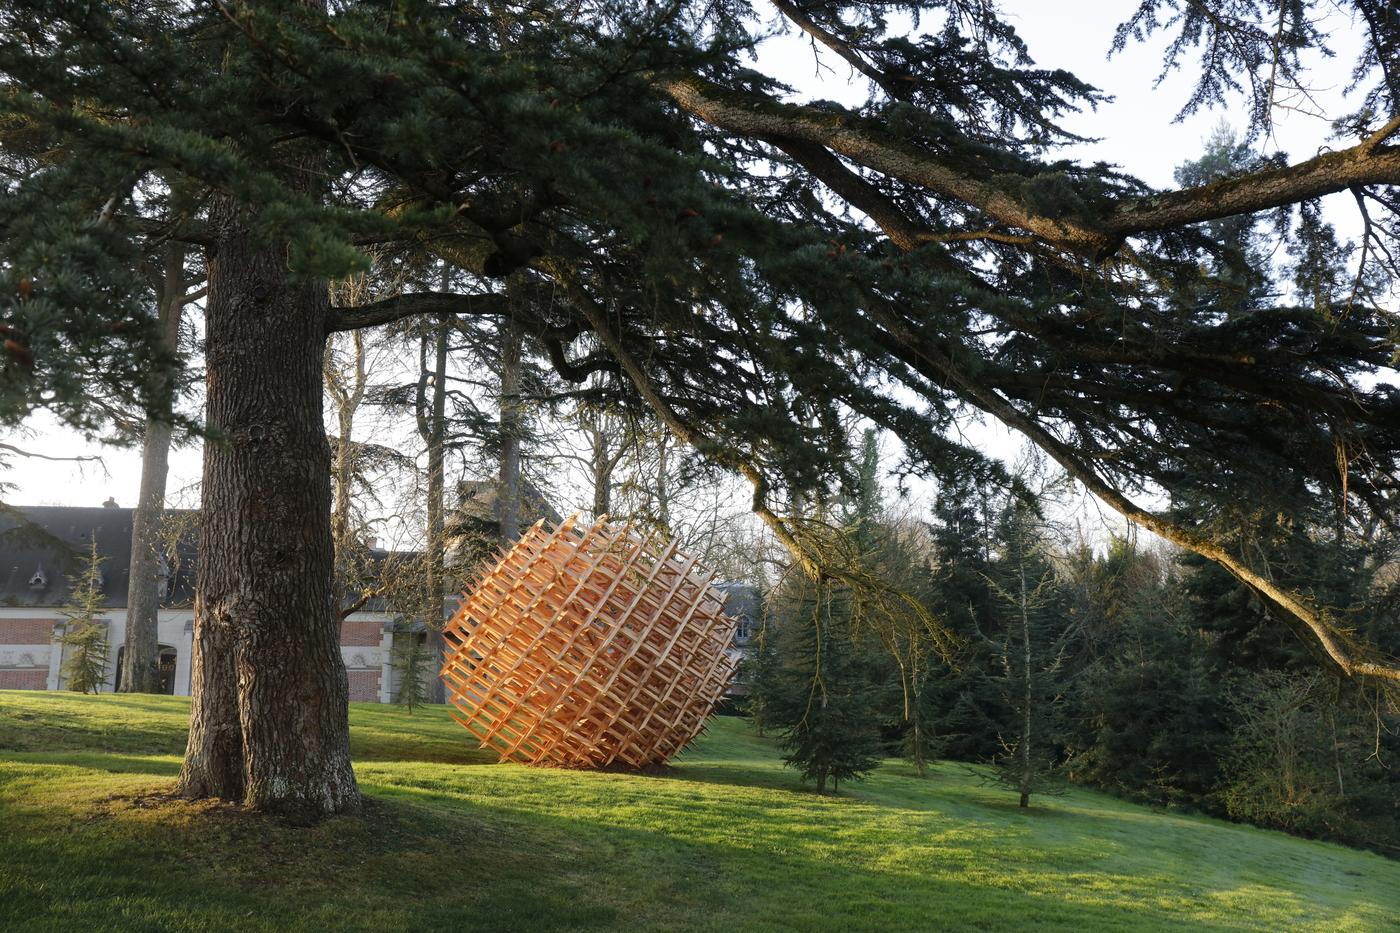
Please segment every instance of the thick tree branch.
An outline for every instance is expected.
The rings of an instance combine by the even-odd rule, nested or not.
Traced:
[[[695,77],[662,82],[662,88],[685,110],[727,132],[750,138],[785,138],[825,147],[863,166],[975,207],[1000,222],[1023,229],[1065,248],[1095,256],[1110,255],[1119,243],[1107,234],[1070,219],[1045,217],[1027,208],[1011,191],[1011,185],[998,185],[998,176],[973,175],[941,158],[891,136],[866,121],[733,91]],[[1017,188],[1025,179],[1018,176],[1014,181]]]
[[[1097,497],[1131,521],[1188,550],[1219,564],[1242,582],[1299,620],[1311,631],[1327,655],[1349,676],[1367,676],[1400,684],[1400,666],[1359,658],[1348,638],[1330,623],[1325,613],[1258,572],[1217,543],[1137,505],[1107,481],[1082,458],[1034,418],[1021,412],[1004,397],[964,374],[954,361],[917,338],[893,313],[873,307],[872,312],[878,322],[908,347],[918,347],[917,354],[929,368],[959,395],[1031,440]]]
[[[1400,115],[1395,115],[1379,129],[1367,137],[1357,148],[1363,154],[1369,154],[1377,148],[1388,139],[1400,131]]]
[[[923,244],[941,242],[938,235],[914,223],[894,201],[869,182],[850,169],[827,150],[819,146],[788,139],[770,139],[770,143],[785,152],[813,176],[853,207],[866,214],[886,235],[894,245],[909,253]],[[954,261],[946,252],[925,253],[936,266],[964,277],[991,292],[994,287],[980,279],[972,269]]]
[[[611,356],[601,353],[590,354],[577,360],[569,360],[563,342],[546,336],[542,341],[555,371],[568,382],[576,384],[582,383],[592,374],[598,372],[609,372],[622,375],[621,369]]]
[[[204,222],[200,220],[187,218],[179,221],[166,220],[127,214],[110,214],[113,225],[159,240],[170,240],[191,245],[207,247],[213,245],[213,238]]]
[[[1400,147],[1379,147],[1368,149],[1363,143],[1354,147],[1321,155],[1289,166],[1252,172],[1202,186],[1129,201],[1119,206],[1107,219],[1105,227],[1112,235],[1123,236],[1165,230],[1230,216],[1257,212],[1288,205],[1359,186],[1378,184],[1400,184]]]
[[[849,168],[822,146],[797,140],[778,137],[766,140],[787,154],[846,202],[867,215],[897,247],[905,251],[913,251],[923,240],[927,231],[912,222],[902,210],[882,192]]]
[[[1122,201],[1099,218],[1050,217],[1035,211],[1015,194],[1026,178],[1019,175],[975,174],[945,158],[888,135],[869,121],[730,90],[695,77],[661,81],[661,87],[685,110],[728,133],[767,140],[785,139],[825,148],[863,166],[975,208],[1003,224],[1025,230],[1057,247],[1101,259],[1113,254],[1127,236],[1165,230],[1229,216],[1266,210],[1362,185],[1400,184],[1400,147],[1382,147],[1375,136],[1352,148],[1324,154],[1290,166],[1253,172],[1200,187]]]
[[[417,292],[398,295],[362,305],[332,308],[328,317],[327,332],[337,332],[381,325],[417,315],[454,315],[489,316],[504,314],[509,309],[506,295],[490,293],[476,295],[440,292]]]

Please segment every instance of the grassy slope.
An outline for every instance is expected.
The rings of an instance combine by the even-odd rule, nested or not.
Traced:
[[[162,800],[177,771],[188,705],[181,699],[0,692],[0,929],[447,929],[532,930],[624,927],[630,930],[902,929],[1245,930],[1400,930],[1400,864],[1372,855],[1201,818],[1162,814],[1082,790],[1021,813],[1008,794],[982,785],[961,766],[943,765],[924,781],[894,761],[835,800],[802,791],[769,742],[748,736],[742,721],[720,719],[668,777],[556,772],[490,763],[439,707],[408,716],[397,710],[357,703],[351,712],[357,771],[371,802],[364,815],[300,830],[222,806]]]

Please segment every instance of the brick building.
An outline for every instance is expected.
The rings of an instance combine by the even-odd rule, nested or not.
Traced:
[[[109,654],[105,693],[117,689],[125,628],[133,510],[111,506],[96,508],[56,507],[13,507],[0,515],[0,689],[64,690],[62,670],[65,648],[58,640],[65,628],[61,609],[70,599],[69,578],[85,559],[93,536],[104,560],[101,566],[105,611],[99,619],[106,625]],[[162,548],[162,596],[158,619],[161,673],[166,693],[189,695],[193,613],[195,512],[168,512],[169,539]],[[341,651],[348,675],[351,701],[390,702],[394,696],[392,618],[372,602],[350,615],[341,626]]]
[[[109,504],[103,507],[12,507],[0,512],[0,689],[65,690],[62,609],[70,599],[69,579],[86,558],[94,536],[100,556],[105,610],[101,616],[110,649],[103,693],[117,690],[125,632],[133,510]],[[162,596],[158,619],[160,669],[166,693],[189,696],[193,614],[196,512],[168,511],[162,549]],[[342,621],[341,646],[352,701],[392,702],[398,692],[393,665],[395,638],[424,638],[421,622],[396,636],[393,617],[373,600]],[[449,561],[466,562],[490,553],[494,499],[481,491],[489,484],[465,485],[459,492],[461,503],[448,524]],[[718,584],[725,597],[725,611],[740,618],[731,654],[746,655],[760,600],[754,587],[740,583]],[[525,517],[559,520],[540,496],[531,489]],[[741,679],[730,687],[731,697],[746,693]],[[455,599],[444,610],[451,613]]]

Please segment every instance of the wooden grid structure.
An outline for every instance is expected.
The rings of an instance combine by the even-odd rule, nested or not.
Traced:
[[[728,654],[737,621],[722,613],[723,596],[710,585],[714,576],[674,545],[602,519],[586,527],[576,514],[551,530],[540,521],[473,583],[445,631],[448,653],[442,671],[459,723],[503,758],[535,765],[571,768],[646,767],[662,764],[696,737],[734,675],[738,660]]]

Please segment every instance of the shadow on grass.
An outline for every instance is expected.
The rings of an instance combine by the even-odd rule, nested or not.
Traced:
[[[176,802],[157,810],[110,802],[61,817],[32,812],[12,813],[7,861],[14,869],[0,875],[0,925],[106,926],[139,911],[132,929],[350,929],[558,930],[571,929],[1017,929],[1031,922],[1043,928],[1144,929],[1185,918],[1149,905],[1097,905],[929,876],[913,885],[905,874],[856,869],[823,858],[679,840],[664,833],[602,825],[586,819],[516,812],[429,791],[381,787],[363,816],[333,819],[309,830],[291,829],[262,818]],[[1233,930],[1247,926],[1217,925],[1200,929]]]
[[[973,835],[957,844],[927,838],[903,803],[839,797],[889,827],[889,858],[870,854],[875,827],[850,851],[840,807],[775,808],[772,801],[730,800],[723,809],[685,826],[683,808],[713,807],[713,802],[650,793],[647,785],[586,786],[568,814],[533,811],[530,793],[555,803],[564,785],[504,771],[485,785],[459,773],[425,774],[425,779],[458,782],[454,789],[366,780],[371,801],[365,813],[298,830],[231,808],[174,801],[151,809],[138,801],[153,783],[125,778],[118,796],[96,783],[65,789],[64,770],[70,767],[153,777],[168,788],[178,760],[74,753],[10,759],[53,771],[17,806],[0,809],[6,840],[0,874],[0,928],[232,929],[289,931],[318,929],[589,930],[966,930],[1071,929],[1077,931],[1178,929],[1261,930],[1290,917],[1285,887],[1267,893],[1223,919],[1212,902],[1239,896],[1243,878],[1194,879],[1190,897],[1150,876],[1096,870],[1092,854],[1060,866],[1052,849],[1012,859],[957,818],[952,829]],[[797,804],[830,800],[801,792],[793,774],[766,767],[738,783],[739,767],[697,763],[659,779],[674,790],[686,780],[794,791]],[[618,795],[643,801],[633,809],[613,808]]]
[[[562,776],[481,767],[493,759],[448,721],[356,711],[352,739],[371,804],[362,816],[339,818],[299,831],[234,808],[176,802],[145,806],[140,795],[169,788],[180,761],[139,752],[49,751],[10,755],[16,782],[0,806],[0,929],[293,930],[347,929],[562,930],[566,929],[733,930],[1109,930],[1286,928],[1299,916],[1313,929],[1342,926],[1344,904],[1307,909],[1308,883],[1291,892],[1288,880],[1309,878],[1310,867],[1264,885],[1220,859],[1207,835],[1157,856],[1155,843],[1188,840],[1180,825],[1136,834],[1132,843],[1107,836],[1101,825],[1141,823],[1149,815],[1098,808],[1097,795],[1027,814],[991,790],[970,783],[961,768],[919,779],[898,763],[879,770],[868,784],[844,785],[841,798],[819,797],[773,760],[772,744],[725,730],[659,777],[641,780],[608,774],[574,782]],[[1382,924],[1371,896],[1361,920]],[[422,762],[452,766],[413,771]]]
[[[146,755],[129,755],[73,751],[57,751],[48,753],[28,752],[8,753],[0,760],[38,766],[90,770],[118,774],[142,774],[156,776],[178,776],[182,761],[177,757]]]
[[[101,752],[118,755],[183,755],[188,732],[189,698],[105,693],[92,696],[61,692],[0,692],[0,753]],[[351,727],[352,758],[365,761],[409,761],[469,765],[495,761],[496,755],[476,749],[476,740],[448,716],[447,706],[426,706],[412,715],[397,707],[358,703],[352,704]]]
[[[1093,810],[1086,807],[1083,795],[1096,792],[1074,788],[1062,793],[1033,795],[1029,808],[1021,808],[1015,791],[1003,790],[974,767],[955,762],[932,765],[925,777],[918,776],[912,766],[900,759],[889,759],[863,780],[843,782],[836,793],[826,795],[825,799],[848,799],[919,812],[947,812],[951,805],[984,808],[1009,816],[1051,820],[1070,818],[1101,819],[1110,823],[1122,814],[1115,812],[1101,813],[1101,802],[1095,794]],[[813,784],[803,781],[797,772],[770,761],[708,759],[700,755],[689,763],[683,754],[672,767],[655,775],[658,779],[782,791],[818,797]],[[1115,804],[1125,812],[1137,812],[1138,806],[1107,795],[1101,797],[1111,809]]]

